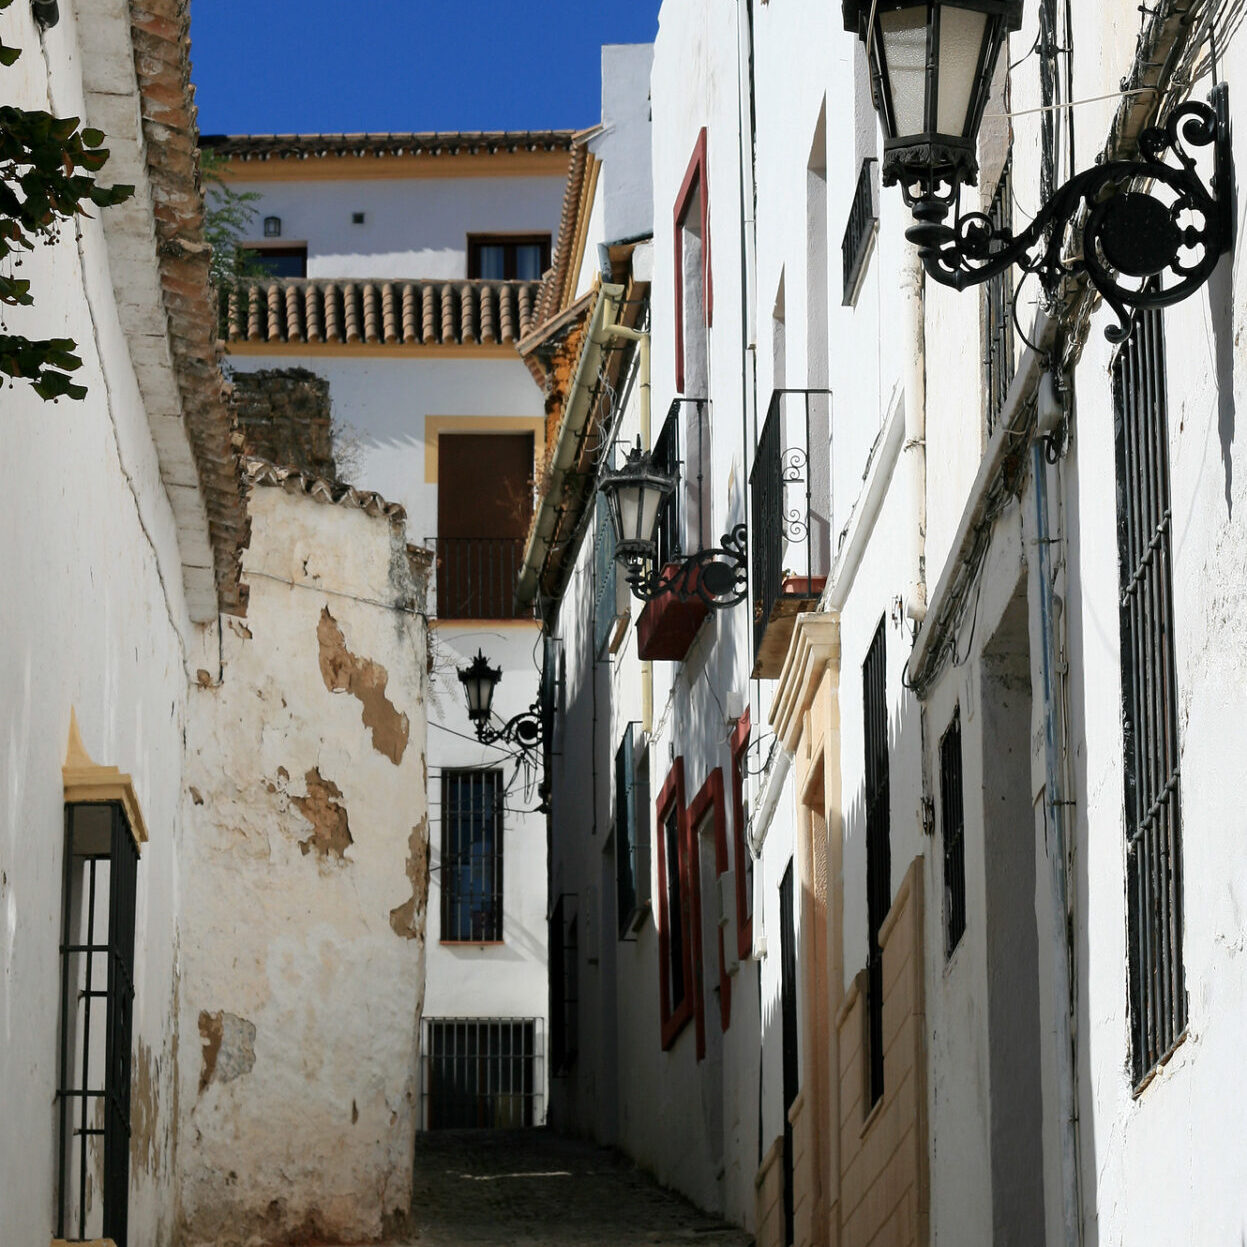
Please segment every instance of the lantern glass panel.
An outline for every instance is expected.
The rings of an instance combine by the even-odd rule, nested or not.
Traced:
[[[895,137],[920,135],[926,132],[926,84],[928,8],[924,5],[885,12],[878,16],[886,80],[890,88]]]
[[[938,116],[936,129],[939,133],[951,136],[967,136],[978,85],[978,72],[982,57],[982,46],[987,33],[987,14],[946,4],[941,7],[940,24]]]
[[[643,540],[650,542],[655,541],[655,533],[660,510],[667,495],[667,491],[652,486],[645,489],[642,511],[640,518],[642,527],[638,535]]]
[[[643,488],[640,484],[628,483],[617,487],[614,492],[615,506],[618,516],[618,533],[620,541],[629,542],[645,539],[640,527],[642,507]]]

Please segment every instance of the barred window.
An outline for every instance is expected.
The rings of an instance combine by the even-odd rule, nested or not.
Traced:
[[[1160,311],[1137,313],[1135,325],[1114,364],[1122,692],[1127,860],[1127,905],[1133,1077],[1138,1086],[1182,1038],[1187,1019],[1182,942],[1180,775],[1173,601],[1171,519],[1163,321]]]
[[[1011,265],[984,283],[984,378],[987,432],[990,437],[1004,407],[1015,372],[1013,306],[1014,291]],[[1011,159],[1004,166],[988,213],[995,230],[1007,232],[1013,230]]]
[[[603,655],[613,636],[618,615],[617,604],[617,565],[615,560],[616,538],[608,507],[603,497],[599,493],[597,503],[596,531],[594,544],[595,560],[594,589],[594,651],[599,658]]]
[[[648,810],[648,766],[644,748],[637,748],[642,736],[639,723],[629,723],[615,757],[615,835],[618,933],[621,939],[627,938],[639,928],[650,903],[650,858]]]
[[[130,1142],[130,1109],[134,947],[138,848],[121,802],[67,803],[61,944],[61,1034],[58,1096],[59,1142],[57,1237],[73,1241],[108,1238],[121,1247],[127,1243]]]
[[[442,778],[442,918],[441,939],[445,942],[499,942],[503,939],[502,771],[444,771]]]
[[[865,746],[865,797],[867,865],[869,1108],[882,1097],[884,1088],[883,1014],[883,968],[879,934],[891,905],[890,820],[890,789],[886,689],[886,619],[880,622],[863,666]]]
[[[940,743],[940,787],[941,819],[943,839],[945,942],[946,957],[951,956],[966,929],[966,901],[962,743],[959,709]]]
[[[543,1051],[541,1018],[432,1018],[423,1020],[423,1107],[425,1129],[519,1129],[543,1124]]]

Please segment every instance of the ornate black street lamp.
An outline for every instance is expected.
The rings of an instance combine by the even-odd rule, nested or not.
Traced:
[[[603,471],[598,488],[606,500],[616,540],[615,559],[627,568],[630,590],[644,602],[668,593],[681,602],[698,598],[709,608],[731,607],[744,599],[747,593],[746,547],[747,529],[744,524],[736,525],[729,534],[724,535],[719,546],[698,552],[672,567],[657,567],[657,528],[663,506],[677,486],[677,478],[656,469],[649,452],[642,450],[639,439],[619,469]]]
[[[983,213],[956,214],[953,226],[944,223],[950,208],[958,206],[960,186],[976,182],[978,134],[998,58],[1009,32],[1021,26],[1023,0],[842,0],[844,21],[868,46],[875,105],[886,136],[880,174],[885,185],[899,184],[917,222],[907,231],[932,279],[959,290],[985,281],[1014,264],[1052,284],[1081,271],[1116,313],[1121,323],[1105,330],[1111,342],[1125,339],[1133,310],[1180,302],[1204,284],[1233,240],[1233,175],[1227,86],[1215,86],[1209,103],[1188,102],[1174,109],[1164,126],[1148,128],[1139,138],[1140,159],[1103,162],[1073,177],[1041,208],[1028,227],[1016,235],[997,226]],[[1207,186],[1199,176],[1191,149],[1213,146],[1213,174]],[[1071,224],[1077,237],[1069,253],[1063,254]]]
[[[469,666],[458,671],[458,678],[464,686],[470,720],[474,726],[477,739],[485,744],[505,743],[526,752],[542,743],[544,733],[538,704],[534,703],[528,710],[515,716],[500,727],[491,727],[493,695],[502,677],[502,669],[491,667],[482,650],[478,654]]]

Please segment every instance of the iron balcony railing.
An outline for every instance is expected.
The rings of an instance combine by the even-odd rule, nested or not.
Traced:
[[[676,398],[671,404],[653,450],[653,463],[656,469],[676,478],[677,486],[664,505],[660,513],[656,537],[657,551],[654,565],[659,568],[698,551],[713,540],[710,521],[710,499],[703,485],[709,450],[708,406],[706,399]]]
[[[436,552],[436,594],[435,617],[447,620],[476,619],[507,619],[528,617],[528,612],[517,608],[515,596],[523,555],[524,539],[505,537],[438,537],[425,540]]]
[[[878,220],[875,185],[877,159],[869,156],[863,161],[852,201],[848,220],[842,244],[843,290],[843,303],[846,307],[852,303]]]
[[[816,592],[816,580],[826,577],[830,569],[832,513],[830,391],[823,389],[778,389],[773,392],[755,456],[750,482],[752,515],[750,533],[755,654],[760,646],[774,606],[786,589],[810,596]]]

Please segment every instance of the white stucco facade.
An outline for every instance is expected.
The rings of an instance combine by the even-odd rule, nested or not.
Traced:
[[[1173,1051],[1142,1079],[1132,1067],[1118,529],[1111,310],[1097,306],[1085,331],[1040,316],[1037,281],[1019,290],[1015,386],[998,426],[987,422],[982,292],[955,293],[922,276],[903,234],[911,219],[896,189],[873,186],[874,224],[859,278],[845,292],[840,250],[863,161],[882,154],[857,37],[843,30],[837,6],[666,2],[650,78],[654,247],[650,305],[655,413],[677,395],[673,215],[704,125],[714,318],[705,335],[713,449],[705,467],[714,536],[748,514],[751,544],[763,537],[745,497],[769,398],[776,389],[830,390],[826,463],[832,562],[817,607],[837,621],[838,702],[826,773],[838,788],[826,838],[833,1003],[855,1000],[868,964],[866,733],[862,668],[877,633],[886,645],[889,895],[907,905],[921,883],[921,1164],[907,1242],[1103,1243],[1234,1240],[1243,1230],[1243,1151],[1231,1140],[1245,1083],[1232,1057],[1247,1024],[1237,903],[1247,871],[1231,814],[1244,682],[1235,611],[1247,567],[1235,517],[1242,486],[1236,403],[1243,384],[1236,333],[1245,313],[1234,260],[1224,258],[1206,288],[1163,314],[1182,832],[1181,956],[1189,1017]],[[594,649],[595,565],[591,522],[549,631],[559,639],[567,673],[552,812],[552,889],[579,902],[578,1056],[553,1093],[554,1121],[617,1143],[666,1182],[778,1243],[758,1220],[772,1150],[784,1132],[780,883],[800,849],[810,796],[794,782],[805,766],[769,734],[775,679],[749,680],[754,654],[746,606],[711,614],[680,664],[637,660],[637,600],[622,640],[609,654]],[[704,1041],[691,1023],[662,1045],[656,797],[680,758],[687,803],[716,766],[731,780],[728,736],[746,706],[754,728],[743,786],[754,852],[753,958],[733,968],[731,1025],[718,1026],[715,954],[703,949]],[[1073,47],[1072,151],[1063,119],[1057,128],[1057,182],[1090,165],[1109,141],[1123,81],[1163,63],[1148,43],[1174,15],[1166,5],[1155,15],[1075,11],[1061,41]],[[988,204],[1011,138],[1014,220],[1023,224],[1039,203],[1043,137],[1035,5],[1028,5],[982,131],[983,187],[962,191],[965,205]],[[615,939],[612,893],[613,758],[629,722],[646,725],[652,911],[634,933]],[[967,929],[949,951],[941,744],[955,717],[960,724]],[[823,1128],[823,1173],[796,1197],[828,1200],[830,1221],[798,1224],[796,1242],[862,1242],[835,1159],[842,1146]],[[1065,362],[1067,442],[1034,456],[1029,421],[1048,356]],[[810,1095],[821,1054],[807,1048],[814,998],[799,964],[800,1087]],[[630,445],[640,429],[636,378],[613,436]],[[1220,77],[1234,84],[1241,51],[1219,39]],[[608,233],[600,195],[588,219],[591,237]],[[800,576],[805,554],[792,541],[783,561]],[[804,953],[807,909],[797,906],[795,942]],[[1062,902],[1073,934],[1065,979]],[[1210,76],[1178,94],[1205,99]],[[737,870],[729,799],[729,866]],[[703,910],[715,881],[701,877]]]

